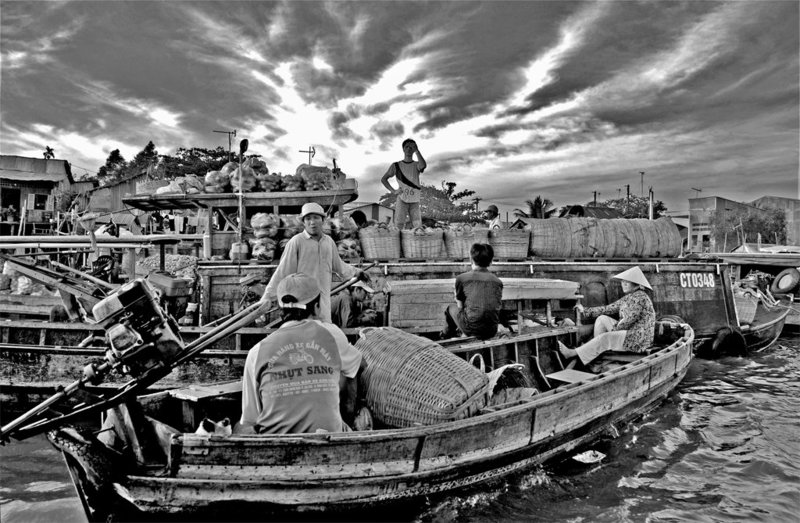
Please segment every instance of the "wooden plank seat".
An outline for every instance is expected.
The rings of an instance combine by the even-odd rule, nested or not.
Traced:
[[[454,279],[429,279],[427,280],[409,280],[388,282],[388,295],[386,316],[388,325],[412,332],[439,332],[445,328],[444,309],[454,301]],[[504,285],[502,300],[506,302],[513,302],[517,305],[518,325],[523,325],[523,305],[529,302],[543,302],[549,326],[553,324],[552,317],[552,302],[563,300],[576,300],[582,297],[578,294],[579,284],[571,281],[539,278],[501,278]]]

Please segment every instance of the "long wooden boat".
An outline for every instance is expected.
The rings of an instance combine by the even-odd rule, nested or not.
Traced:
[[[109,517],[217,519],[236,514],[236,519],[279,517],[306,511],[323,511],[327,519],[337,512],[380,510],[499,479],[570,452],[591,441],[612,426],[642,414],[667,396],[685,375],[692,358],[693,330],[687,325],[660,323],[656,342],[660,348],[649,354],[608,354],[599,374],[560,369],[553,350],[556,338],[576,329],[549,329],[514,340],[515,350],[528,354],[518,359],[537,384],[539,394],[482,408],[474,417],[432,425],[338,433],[242,436],[195,435],[196,422],[204,417],[239,419],[240,393],[237,386],[208,386],[158,392],[106,412],[104,430],[98,436],[64,427],[47,435],[63,452],[90,519],[97,520]],[[479,342],[455,351],[466,358],[487,350],[495,355],[484,357],[500,364],[512,355],[507,344],[495,352],[494,342]]]

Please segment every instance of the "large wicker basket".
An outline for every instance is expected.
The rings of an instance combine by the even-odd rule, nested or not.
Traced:
[[[522,259],[527,258],[529,250],[530,236],[530,231],[518,229],[494,229],[490,231],[489,243],[493,247],[495,258],[503,258],[507,259],[511,258]]]
[[[359,237],[361,244],[362,254],[365,259],[399,259],[401,256],[401,250],[400,231],[394,228],[380,227],[368,227],[359,230]]]
[[[361,386],[365,388],[368,406],[375,420],[389,427],[405,427],[438,423],[470,417],[486,405],[489,382],[488,376],[473,366],[432,341],[392,327],[363,329],[356,346],[366,358],[367,365],[362,376]]]
[[[464,225],[450,230],[445,230],[444,237],[446,256],[452,259],[470,259],[470,249],[474,243],[488,243],[488,229],[474,229],[468,225]]]
[[[401,230],[401,240],[403,257],[408,258],[436,259],[444,257],[445,251],[443,231],[440,229],[430,229],[417,228]]]
[[[750,324],[754,320],[759,299],[749,295],[735,293],[734,296],[735,309],[740,323]]]

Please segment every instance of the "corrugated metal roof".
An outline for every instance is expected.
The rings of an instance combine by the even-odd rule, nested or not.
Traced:
[[[66,160],[42,159],[8,155],[0,155],[0,178],[19,180],[63,182],[66,178],[70,184],[74,182],[69,164]]]

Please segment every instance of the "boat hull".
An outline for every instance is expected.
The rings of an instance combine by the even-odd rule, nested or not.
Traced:
[[[115,500],[134,510],[163,517],[171,514],[211,518],[234,507],[241,518],[247,511],[264,517],[269,512],[325,511],[326,515],[332,512],[376,508],[451,492],[500,479],[555,458],[591,441],[615,423],[620,423],[642,414],[671,392],[684,377],[692,357],[693,333],[687,328],[688,335],[666,349],[587,380],[560,387],[504,409],[463,420],[431,426],[366,432],[302,435],[221,437],[178,434],[172,436],[166,469],[152,474],[129,474],[114,483]]]

